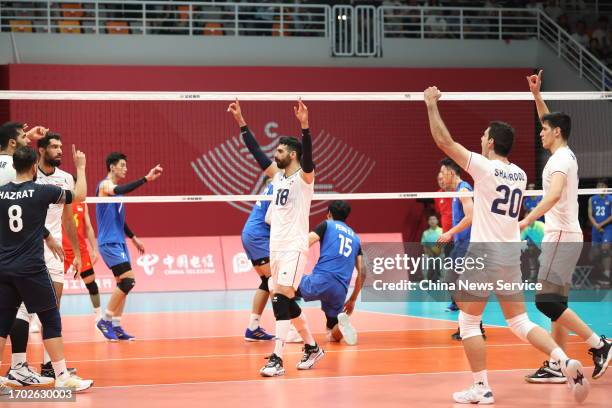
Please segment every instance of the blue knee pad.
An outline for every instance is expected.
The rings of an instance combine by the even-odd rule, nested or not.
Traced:
[[[538,310],[554,322],[567,310],[568,306],[568,298],[558,294],[546,293],[548,294],[537,294],[535,297],[535,303]]]
[[[62,327],[61,319],[59,310],[56,306],[55,308],[47,310],[42,312],[38,312],[37,314],[41,323],[42,329],[42,337],[44,340],[49,339],[61,337]]]
[[[16,308],[9,308],[5,309],[0,309],[0,337],[7,338],[10,333],[16,317],[18,309]]]

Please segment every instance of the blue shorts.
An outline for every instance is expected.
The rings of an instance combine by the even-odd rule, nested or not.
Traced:
[[[321,308],[327,317],[336,318],[343,310],[347,295],[348,289],[344,287],[341,283],[334,279],[319,275],[310,274],[303,277],[299,286],[299,292],[305,301],[313,301],[317,300],[321,301]]]
[[[609,243],[612,242],[612,225],[606,225],[603,232],[601,232],[594,228],[592,228],[592,240],[591,240],[593,244]]]
[[[45,268],[43,271],[33,274],[18,276],[2,276],[0,273],[0,309],[12,309],[17,310],[22,302],[25,304],[26,308],[29,313],[37,313],[52,309],[57,306],[57,301],[54,288],[49,273]]]
[[[256,236],[246,233],[241,234],[242,243],[243,247],[246,253],[249,260],[253,261],[271,257],[270,256],[270,245],[269,236]]]
[[[452,259],[463,258],[465,257],[469,246],[469,241],[467,240],[457,240],[459,241],[455,241],[452,249],[448,257]]]
[[[106,265],[110,269],[118,265],[126,263],[130,264],[130,258],[129,254],[128,249],[125,243],[106,243],[98,246],[99,248],[100,254]]]

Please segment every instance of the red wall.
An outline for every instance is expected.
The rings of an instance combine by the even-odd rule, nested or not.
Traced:
[[[47,126],[63,135],[65,145],[74,143],[88,155],[89,192],[93,194],[97,182],[105,176],[104,158],[111,151],[118,150],[128,154],[128,179],[142,176],[154,164],[161,163],[166,171],[161,179],[140,189],[136,194],[149,195],[250,193],[256,186],[259,173],[244,162],[255,163],[247,153],[224,153],[234,148],[227,142],[240,133],[223,102],[129,102],[11,101],[9,118]],[[255,67],[146,67],[11,65],[7,68],[9,89],[22,90],[205,91],[420,91],[432,84],[444,91],[525,91],[525,77],[532,69],[414,69]],[[318,185],[339,192],[431,191],[437,189],[435,179],[441,154],[436,148],[429,133],[426,111],[423,102],[307,102],[311,117]],[[192,203],[188,204],[128,205],[128,219],[132,229],[142,236],[234,235],[239,233],[247,216],[245,212],[224,203]],[[532,102],[449,102],[441,104],[442,114],[453,136],[471,149],[479,149],[479,139],[490,120],[500,119],[511,123],[518,133],[512,159],[527,171],[530,177],[534,176],[534,119]],[[403,232],[406,239],[415,239],[420,233],[422,205],[412,200],[397,201],[354,201],[350,222],[358,232]],[[246,119],[261,144],[275,144],[275,140],[265,135],[264,128],[271,122],[278,123],[271,130],[279,135],[297,135],[298,127],[292,113],[292,102],[244,102],[243,109]],[[201,180],[192,167],[198,158],[205,164]],[[319,203],[311,222],[319,222],[324,208]],[[210,169],[201,155],[206,155],[214,169]],[[64,168],[71,170],[72,166],[67,156]]]

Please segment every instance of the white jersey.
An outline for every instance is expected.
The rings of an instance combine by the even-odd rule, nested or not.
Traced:
[[[497,243],[520,243],[519,215],[524,192],[526,188],[527,178],[526,173],[512,162],[507,164],[498,160],[490,160],[479,154],[472,152],[465,170],[474,178],[474,203],[470,242],[481,243],[495,243],[487,247],[488,256],[497,255],[496,262],[510,265],[520,263],[520,251],[515,251],[519,246],[502,246]]]
[[[301,169],[286,178],[283,172],[277,172],[272,181],[274,194],[266,216],[270,224],[270,251],[307,251],[309,247],[308,243],[309,225],[309,217],[312,197],[314,192],[314,182],[309,184],[304,181],[301,176]]]
[[[12,181],[16,180],[16,172],[13,166],[13,156],[5,154],[0,154],[0,186],[7,184]]]
[[[543,189],[545,194],[549,191],[552,177],[557,172],[562,173],[566,175],[566,183],[559,201],[545,214],[545,232],[557,231],[574,232],[582,232],[578,218],[578,165],[576,157],[569,147],[565,146],[556,150],[547,161],[542,173]]]
[[[47,175],[38,168],[37,174],[36,183],[41,184],[54,185],[66,190],[73,191],[74,189],[74,179],[70,174],[58,168],[51,174]],[[48,210],[45,225],[51,236],[58,242],[62,242],[62,215],[64,207],[64,204],[51,204]],[[47,250],[46,245],[44,250]]]

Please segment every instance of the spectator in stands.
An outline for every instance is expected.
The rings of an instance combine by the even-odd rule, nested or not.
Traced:
[[[557,21],[562,14],[564,13],[562,8],[558,6],[558,0],[548,0],[547,4],[544,10],[544,11],[549,17],[555,21]]]
[[[526,213],[525,215],[536,207],[542,199],[542,196],[529,196],[524,198],[523,207]],[[532,182],[527,184],[527,190],[535,190],[536,188],[536,184]],[[538,220],[543,221],[544,221],[544,217],[542,217]]]
[[[588,35],[586,32],[586,24],[583,20],[579,20],[576,24],[576,29],[572,36],[580,45],[586,48],[589,46],[589,42],[590,40]]]
[[[572,31],[569,23],[569,19],[567,14],[564,13],[559,16],[557,23],[562,29],[568,33],[571,33]]]
[[[529,0],[525,6],[525,8],[532,9],[541,10],[543,11],[544,10],[544,6],[543,1],[539,0]]]
[[[422,235],[421,242],[425,259],[430,258],[439,258],[441,255],[441,248],[437,245],[437,241],[442,232],[442,228],[440,228],[438,219],[436,215],[430,215],[428,218],[428,222],[429,228],[424,231]],[[432,281],[439,280],[442,272],[436,268],[428,269],[427,267],[423,267],[422,271],[424,279],[427,279]]]
[[[434,198],[434,207],[436,212],[441,220],[440,224],[442,228],[443,232],[447,232],[452,226],[452,198]],[[452,188],[447,188],[445,184],[443,175],[439,172],[437,178],[439,188],[438,192],[448,191],[452,191]]]
[[[596,27],[591,34],[591,38],[598,40],[600,46],[604,52],[609,53],[612,43],[612,32],[609,26],[609,20],[608,16],[602,16],[598,19]]]
[[[531,281],[536,281],[539,268],[539,258],[541,251],[541,246],[544,235],[544,222],[537,220],[521,231],[521,239],[525,244],[522,255],[522,269],[525,275],[525,278]]]
[[[605,56],[605,54],[597,38],[591,38],[589,42],[589,44],[588,51],[599,60],[603,60]]]

